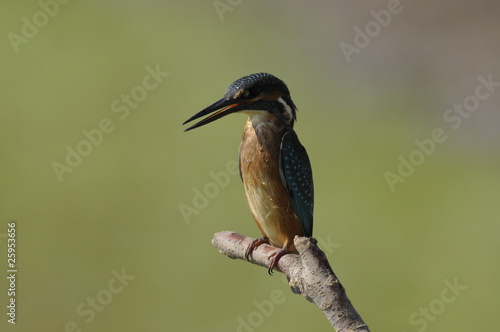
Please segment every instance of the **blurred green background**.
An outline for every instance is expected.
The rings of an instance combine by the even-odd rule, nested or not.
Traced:
[[[259,235],[246,203],[243,187],[237,174],[218,186],[212,177],[236,161],[245,116],[235,115],[185,134],[181,122],[221,97],[229,83],[244,75],[265,70],[286,81],[299,111],[296,129],[313,165],[316,195],[314,236],[319,238],[348,295],[372,331],[463,331],[496,329],[499,289],[500,88],[496,87],[455,130],[443,117],[449,109],[474,95],[480,76],[500,82],[499,3],[491,1],[402,1],[389,18],[382,15],[391,2],[221,1],[71,1],[65,4],[49,0],[4,3],[0,16],[2,57],[0,139],[1,148],[0,271],[0,330],[5,331],[228,331],[331,331],[328,321],[314,305],[291,293],[279,272],[271,278],[264,269],[220,255],[210,242],[215,232],[228,229],[253,237]],[[388,171],[397,174],[401,158],[419,154],[415,140],[429,139],[434,128],[442,128],[447,138],[401,182],[390,188],[384,175]],[[7,222],[17,221],[17,325],[7,324]],[[357,51],[346,57],[340,46],[358,41]],[[273,300],[272,294],[280,294],[280,301],[264,312],[258,310]],[[356,35],[355,28],[370,29],[368,39]],[[75,155],[66,159],[70,149],[84,151],[80,161]],[[195,196],[198,191],[210,193],[206,200]],[[161,73],[155,79],[148,75],[155,70]],[[187,206],[193,214],[181,214]],[[120,282],[116,274],[129,276]]]

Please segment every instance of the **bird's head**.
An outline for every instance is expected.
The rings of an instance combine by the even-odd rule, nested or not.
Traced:
[[[265,73],[258,73],[245,76],[232,83],[228,88],[224,97],[196,114],[184,122],[184,124],[201,117],[213,113],[185,130],[186,131],[191,130],[209,123],[232,113],[246,113],[251,116],[260,115],[273,115],[282,121],[284,125],[292,127],[296,118],[296,108],[290,96],[290,93],[285,83],[273,75]],[[259,112],[266,112],[264,114]]]

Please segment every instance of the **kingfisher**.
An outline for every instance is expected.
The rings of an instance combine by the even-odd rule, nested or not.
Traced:
[[[222,98],[185,121],[183,125],[206,115],[208,116],[185,130],[189,131],[214,121],[232,113],[246,113],[248,118],[243,131],[239,154],[239,171],[251,212],[262,235],[251,243],[244,254],[247,260],[257,246],[266,243],[281,249],[270,256],[269,271],[270,275],[282,256],[289,253],[297,253],[293,240],[295,236],[312,237],[313,223],[314,195],[312,172],[309,157],[293,128],[296,120],[296,107],[291,98],[288,87],[283,81],[268,73],[257,73],[240,78],[231,84]]]

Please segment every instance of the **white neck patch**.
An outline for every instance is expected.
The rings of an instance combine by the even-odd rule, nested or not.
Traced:
[[[288,122],[289,124],[293,119],[293,113],[291,108],[281,97],[277,100],[284,106],[285,111],[284,116],[285,118]]]

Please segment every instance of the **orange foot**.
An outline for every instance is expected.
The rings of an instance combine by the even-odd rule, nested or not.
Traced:
[[[252,242],[248,247],[245,253],[245,257],[248,261],[249,260],[249,256],[251,255],[255,248],[264,243],[269,243],[269,239],[267,237],[263,236],[252,241]]]
[[[276,252],[269,256],[269,259],[271,259],[270,265],[268,271],[268,272],[271,276],[273,272],[273,270],[278,264],[278,262],[282,256],[287,255],[285,254],[293,253],[293,252],[286,248],[284,248],[277,252]]]

